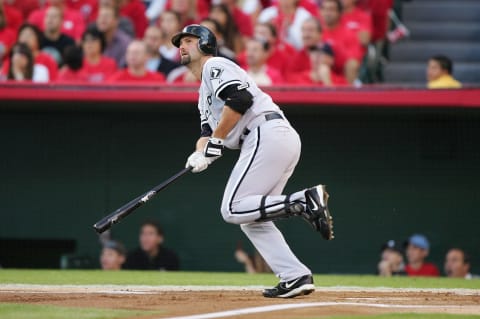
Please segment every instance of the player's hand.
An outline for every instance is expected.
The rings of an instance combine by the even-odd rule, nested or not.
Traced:
[[[211,137],[210,137],[204,148],[203,152],[204,156],[208,158],[212,158],[213,160],[218,158],[223,155],[222,154],[224,147],[224,140],[219,138]]]
[[[199,151],[196,151],[190,155],[187,160],[185,167],[187,167],[191,166],[193,171],[191,172],[196,173],[200,172],[204,170],[213,162],[213,158],[209,158],[205,157],[203,153]]]

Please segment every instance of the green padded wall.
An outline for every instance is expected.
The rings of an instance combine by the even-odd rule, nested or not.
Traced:
[[[278,223],[295,252],[315,273],[374,273],[381,243],[389,239],[405,240],[413,232],[425,233],[432,242],[431,260],[443,269],[443,256],[450,246],[464,247],[472,254],[474,269],[480,273],[479,236],[480,170],[480,112],[474,109],[449,109],[338,107],[291,105],[283,109],[302,137],[303,151],[299,165],[286,190],[290,192],[319,183],[326,183],[331,194],[330,206],[335,219],[336,240],[326,243],[299,218],[285,220]],[[193,148],[199,129],[198,118],[194,104],[166,106],[149,104],[33,103],[11,102],[10,106],[2,109],[0,117],[0,145],[3,153],[0,159],[0,215],[0,238],[76,239],[77,243],[76,256],[89,256],[96,261],[100,250],[99,241],[91,226],[97,220],[181,169]],[[146,218],[158,219],[166,231],[166,245],[179,253],[183,270],[242,271],[232,256],[239,242],[249,249],[250,245],[237,226],[224,223],[219,212],[223,188],[237,153],[230,151],[202,174],[190,174],[180,179],[135,213],[114,227],[112,235],[123,242],[131,249],[136,246],[139,224]]]

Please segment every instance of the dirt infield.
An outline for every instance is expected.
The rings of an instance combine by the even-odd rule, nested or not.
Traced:
[[[66,306],[72,307],[105,308],[159,311],[156,315],[142,316],[135,319],[158,318],[189,318],[193,319],[222,318],[251,318],[274,319],[307,318],[337,315],[346,315],[350,316],[386,313],[429,313],[480,314],[480,291],[463,289],[455,290],[397,289],[339,288],[320,288],[313,294],[299,298],[283,300],[262,298],[259,287],[240,288],[236,287],[211,288],[203,287],[158,287],[136,286],[69,286],[1,285],[0,290],[0,302]]]

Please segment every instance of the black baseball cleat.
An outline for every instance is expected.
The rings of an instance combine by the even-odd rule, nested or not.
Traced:
[[[306,275],[287,282],[280,282],[277,286],[263,291],[263,296],[269,298],[291,298],[304,295],[307,295],[313,292],[315,289],[313,282],[313,277],[310,275]]]
[[[318,186],[310,188],[305,191],[306,205],[306,209],[301,215],[305,220],[313,226],[316,231],[320,232],[323,238],[327,240],[331,240],[334,238],[333,227],[333,220],[328,208],[328,200],[329,196],[326,190],[325,185],[318,185]]]

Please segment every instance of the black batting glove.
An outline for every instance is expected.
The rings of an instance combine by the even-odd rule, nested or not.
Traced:
[[[223,155],[222,154],[224,147],[224,140],[219,138],[211,137],[210,137],[206,145],[205,146],[203,153],[206,158],[210,158],[214,159],[218,158]]]

